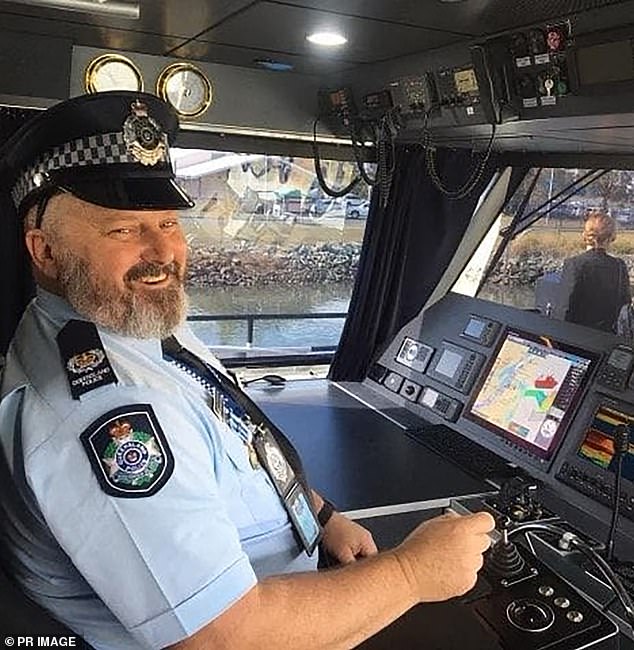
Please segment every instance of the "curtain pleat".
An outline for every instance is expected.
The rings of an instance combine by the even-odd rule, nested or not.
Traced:
[[[418,313],[438,282],[464,234],[479,198],[497,169],[495,157],[490,158],[474,190],[465,198],[453,200],[440,191],[428,173],[423,146],[401,145],[396,150],[396,162],[390,197],[386,207],[382,209],[376,189],[373,194],[367,222],[359,268],[342,336],[330,370],[329,378],[338,381],[362,381],[375,357],[403,325]],[[447,188],[458,188],[465,182],[477,161],[468,150],[438,150],[436,167]]]

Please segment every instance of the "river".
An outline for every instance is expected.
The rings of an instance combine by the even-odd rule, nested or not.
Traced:
[[[234,314],[265,314],[333,312],[347,312],[352,288],[351,284],[340,283],[326,285],[200,288],[188,288],[191,314],[229,315]],[[336,347],[344,324],[344,319],[305,319],[291,320],[255,321],[253,346],[269,348],[292,347],[305,349],[312,347]],[[221,321],[217,322],[193,322],[192,327],[201,339],[211,346],[244,346],[247,340],[247,321]],[[534,293],[531,287],[507,287],[499,285],[490,285],[482,293],[481,298],[525,309],[534,307]]]
[[[347,312],[353,284],[340,283],[325,285],[245,287],[188,288],[191,314],[298,314],[322,312]],[[345,321],[341,319],[318,319],[255,321],[253,347],[277,348],[282,347],[308,348],[313,347],[336,347]],[[204,342],[210,345],[244,346],[247,340],[247,321],[220,321],[216,322],[192,322],[193,329]]]

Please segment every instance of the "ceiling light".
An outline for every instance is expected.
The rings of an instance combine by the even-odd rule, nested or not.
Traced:
[[[338,32],[326,31],[315,32],[306,36],[306,39],[312,43],[319,45],[331,47],[345,44],[347,42],[347,38]]]
[[[74,12],[89,13],[131,19],[139,19],[140,15],[140,7],[138,2],[132,3],[115,0],[11,0],[14,2],[21,4]]]

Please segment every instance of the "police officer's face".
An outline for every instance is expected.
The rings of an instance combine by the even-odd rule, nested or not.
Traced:
[[[123,211],[106,208],[84,202],[69,194],[61,194],[51,201],[51,222],[55,229],[51,234],[51,255],[55,262],[56,282],[60,292],[68,299],[78,312],[103,326],[123,334],[142,338],[165,336],[173,331],[185,316],[186,304],[183,286],[187,254],[186,243],[175,211]],[[47,229],[45,216],[43,229]]]

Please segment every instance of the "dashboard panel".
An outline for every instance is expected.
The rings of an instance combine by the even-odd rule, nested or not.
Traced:
[[[406,324],[376,361],[363,385],[399,406],[408,416],[403,420],[409,429],[436,431],[440,425],[479,445],[554,490],[564,501],[606,523],[610,516],[613,494],[615,461],[613,451],[615,427],[634,425],[634,351],[614,335],[486,301],[451,293]],[[624,516],[620,525],[622,533],[634,540],[634,439],[623,459],[623,475],[620,511]]]

